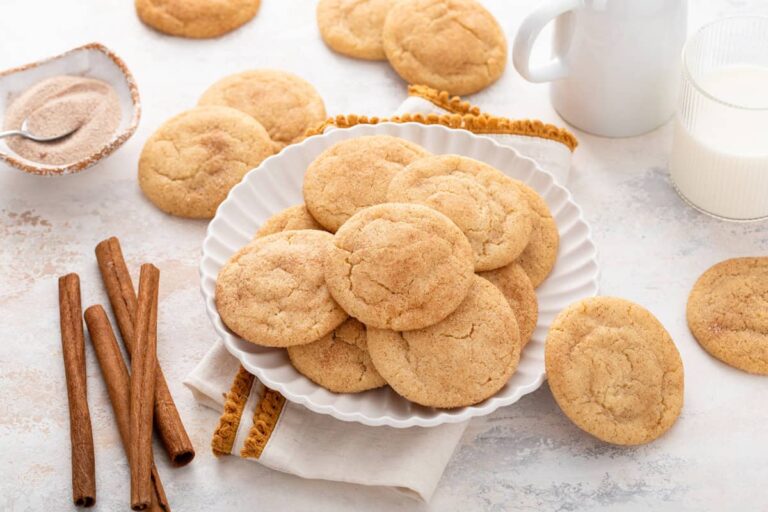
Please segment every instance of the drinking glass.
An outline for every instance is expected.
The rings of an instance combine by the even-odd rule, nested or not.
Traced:
[[[717,21],[703,27],[687,41],[683,51],[683,74],[678,112],[675,119],[673,148],[670,163],[670,176],[679,194],[694,207],[708,214],[730,220],[754,220],[768,217],[768,17],[740,16]]]

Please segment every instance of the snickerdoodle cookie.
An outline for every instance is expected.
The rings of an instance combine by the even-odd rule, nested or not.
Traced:
[[[317,7],[317,22],[322,38],[330,48],[342,54],[357,58],[372,60],[386,60],[382,40],[382,32],[385,19],[396,0],[320,0]]]
[[[523,348],[529,342],[537,323],[538,317],[538,303],[534,287],[524,270],[516,262],[501,268],[477,274],[493,283],[503,294],[514,312],[520,331],[521,344]]]
[[[136,0],[135,5],[138,16],[144,23],[161,32],[171,35],[192,38],[212,38],[234,30],[252,19],[256,14],[260,4],[260,0]]]
[[[533,214],[532,219],[533,227],[528,245],[516,261],[526,272],[536,288],[545,280],[552,270],[555,264],[559,247],[559,232],[554,219],[544,199],[533,189],[520,181],[515,180],[527,200]]]
[[[687,319],[690,330],[701,346],[714,357],[733,367],[755,374],[768,375],[768,257],[745,257],[726,260],[711,267],[697,280],[689,296],[687,307]]]
[[[274,215],[265,221],[263,225],[257,231],[256,236],[265,236],[276,233],[285,231],[309,229],[319,230],[323,230],[322,226],[310,215],[304,204],[290,207]]]
[[[328,288],[336,301],[351,315],[369,326],[385,329],[404,330],[417,329],[437,323],[454,311],[465,298],[473,279],[473,253],[468,241],[459,228],[443,214],[421,205],[401,204],[381,204],[362,210],[349,219],[335,235],[332,249],[328,252],[325,262],[325,275]]]
[[[491,166],[473,159],[457,155],[436,155],[417,160],[393,177],[388,187],[387,200],[391,202],[416,203],[436,209],[447,216],[462,229],[473,247],[476,271],[491,270],[508,264],[520,255],[528,244],[532,228],[532,213],[528,203],[516,182]]]
[[[318,340],[308,344],[288,347],[287,351],[292,365],[302,374],[324,388],[337,393],[355,393],[383,386],[385,382],[374,366],[367,349],[366,326],[355,319],[350,318],[330,333]]]
[[[457,309],[441,322],[426,328],[402,332],[369,328],[368,346],[372,360],[380,374],[397,393],[414,402],[430,407],[453,408],[476,404],[491,396],[504,386],[517,367],[520,354],[519,332],[513,313],[501,292],[489,282],[473,275],[472,285],[466,298]]]
[[[284,347],[313,342],[332,331],[347,319],[347,315],[332,298],[325,284],[323,273],[323,263],[333,243],[333,236],[327,232],[314,230],[301,230],[278,233],[255,239],[233,255],[220,271],[216,283],[216,305],[223,322],[233,331],[244,339],[259,345],[274,347]]]
[[[304,179],[303,192],[306,205],[313,217],[328,230],[334,232],[350,217],[358,211],[369,206],[386,202],[387,188],[392,177],[412,162],[429,154],[425,149],[411,142],[395,137],[382,135],[355,138],[342,141],[322,152],[309,166]]]
[[[253,118],[237,110],[225,107],[198,107],[182,113],[165,122],[146,142],[140,157],[138,174],[140,187],[144,193],[154,204],[167,213],[187,218],[211,218],[232,187],[241,181],[245,174],[274,152],[274,146],[264,128]]]
[[[507,44],[503,31],[494,17],[475,0],[411,0],[399,2],[391,9],[385,21],[383,31],[383,46],[388,60],[399,75],[410,84],[422,84],[457,95],[471,94],[486,87],[498,79],[505,69],[507,57]]]
[[[683,365],[676,347],[666,330],[650,312],[638,305],[623,299],[610,297],[595,297],[576,302],[561,312],[552,324],[546,341],[545,358],[547,377],[551,391],[562,411],[580,428],[606,442],[623,445],[637,445],[656,439],[669,429],[679,416],[683,403]]]
[[[299,76],[284,71],[261,69],[242,72],[228,76],[215,83],[205,91],[199,101],[199,105],[219,105],[234,108],[252,116],[264,126],[273,141],[281,147],[297,142],[304,138],[306,131],[322,123],[326,118],[324,102],[313,86]]]

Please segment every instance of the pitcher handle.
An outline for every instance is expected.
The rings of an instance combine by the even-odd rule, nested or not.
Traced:
[[[539,66],[531,67],[530,63],[531,51],[536,40],[543,29],[549,22],[562,15],[583,6],[585,0],[546,0],[522,22],[515,38],[513,50],[513,63],[518,72],[527,80],[531,82],[546,82],[559,79],[568,75],[568,68],[561,55],[556,55],[548,62]]]

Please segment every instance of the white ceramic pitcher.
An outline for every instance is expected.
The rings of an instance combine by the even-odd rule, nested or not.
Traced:
[[[681,51],[686,37],[687,19],[687,0],[546,0],[522,22],[514,44],[513,59],[515,67],[522,76],[531,82],[551,82],[551,100],[554,107],[565,120],[579,129],[598,135],[613,137],[633,136],[652,130],[671,118],[676,108],[680,74]],[[533,44],[541,31],[551,20],[555,20],[552,60],[538,65],[529,63]]]

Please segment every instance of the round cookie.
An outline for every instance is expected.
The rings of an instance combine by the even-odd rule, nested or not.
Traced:
[[[287,351],[292,364],[297,371],[324,388],[337,393],[355,393],[384,386],[386,383],[374,366],[367,349],[366,326],[355,319],[350,318],[330,333],[318,340],[308,344],[288,347]]]
[[[457,155],[436,155],[417,160],[393,177],[388,187],[387,200],[391,202],[418,203],[436,209],[447,216],[461,228],[473,247],[476,271],[490,270],[509,264],[521,254],[528,244],[532,228],[532,214],[527,201],[515,181],[491,166],[473,159]]]
[[[687,305],[687,321],[690,330],[701,346],[712,356],[733,367],[755,374],[768,375],[768,257],[746,257],[726,260],[711,267],[698,278],[690,294]]]
[[[324,42],[332,49],[342,54],[357,58],[371,60],[386,60],[382,40],[382,32],[385,19],[390,10],[397,0],[320,0],[317,7],[317,24]]]
[[[441,322],[423,329],[402,332],[369,328],[368,337],[368,348],[375,366],[387,383],[399,394],[411,401],[428,407],[451,408],[473,405],[491,396],[504,386],[516,369],[520,354],[519,330],[514,315],[501,292],[489,282],[474,275],[471,289],[466,298],[456,310]]]
[[[265,221],[263,225],[258,230],[256,234],[257,237],[265,236],[276,233],[286,231],[310,229],[311,230],[323,230],[322,226],[310,215],[304,204],[290,207],[274,215]]]
[[[559,246],[559,232],[554,219],[544,199],[532,188],[520,181],[515,180],[526,199],[533,213],[532,218],[533,227],[528,245],[516,261],[528,275],[534,287],[538,287],[548,276],[554,267],[557,257]]]
[[[455,224],[439,212],[423,206],[406,204],[384,204],[370,207],[355,214],[337,232],[325,262],[325,275],[328,288],[334,298],[349,314],[371,327],[398,330],[420,329],[438,322],[454,311],[465,298],[473,279],[473,257],[472,250],[466,238]]]
[[[646,443],[659,437],[671,427],[679,415],[682,407],[684,382],[682,361],[675,345],[666,330],[652,314],[640,306],[620,298],[606,297],[594,297],[576,302],[561,312],[551,325],[546,342],[545,361],[548,382],[552,393],[565,415],[581,429],[606,442],[622,445],[634,445]]]
[[[507,58],[507,44],[503,31],[494,17],[475,0],[411,0],[397,3],[390,11],[385,21],[382,35],[384,50],[391,65],[404,80],[411,84],[422,84],[457,95],[471,94],[484,88],[497,80],[505,69]]]
[[[236,110],[224,107],[198,107],[182,113],[165,122],[146,142],[140,156],[138,175],[140,188],[154,204],[167,213],[187,218],[212,218],[217,208],[233,186],[240,182],[244,175],[273,153],[274,147],[263,127],[251,117]]]
[[[255,344],[272,347],[284,347],[312,342],[326,335],[345,321],[348,316],[333,299],[327,289],[323,275],[323,262],[333,242],[333,236],[327,232],[312,230],[282,232],[255,239],[232,256],[219,272],[216,284],[216,307],[224,323],[242,338]]]
[[[260,4],[260,0],[136,0],[135,5],[138,16],[144,23],[161,32],[171,35],[192,38],[209,38],[216,37],[231,31],[251,20],[256,14]]]
[[[327,229],[334,232],[350,217],[358,211],[369,206],[386,202],[387,188],[392,177],[412,162],[430,154],[422,147],[400,138],[382,135],[362,137],[341,141],[321,153],[310,165],[305,175],[303,189],[304,198],[308,209],[314,218]]]
[[[507,300],[515,315],[520,331],[521,346],[525,347],[530,340],[536,326],[538,318],[538,303],[534,287],[524,270],[516,262],[501,268],[477,274],[488,280],[500,290]]]
[[[204,92],[199,101],[198,105],[214,105],[232,107],[253,117],[263,125],[272,139],[280,148],[302,140],[309,128],[313,128],[327,119],[323,100],[312,85],[297,75],[283,71],[265,69],[242,72],[228,76],[215,83]]]

